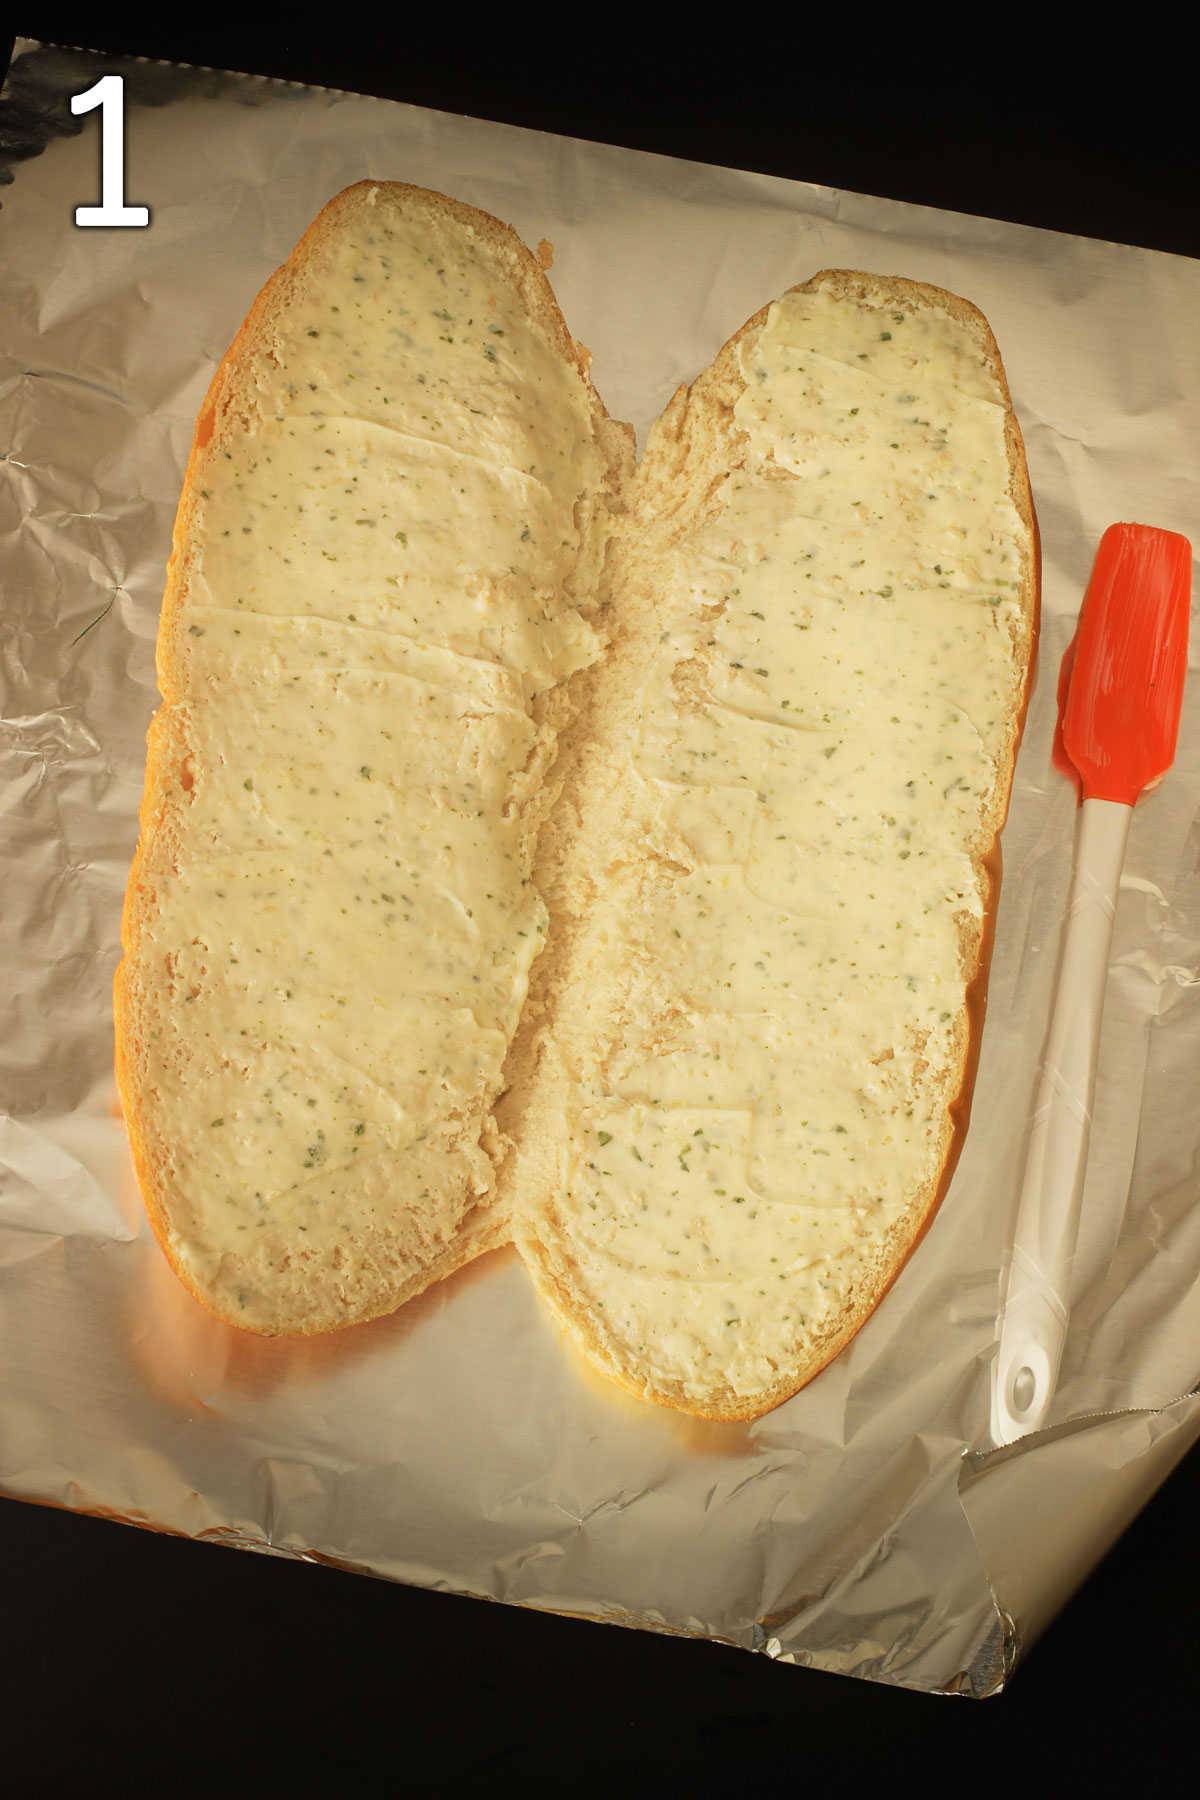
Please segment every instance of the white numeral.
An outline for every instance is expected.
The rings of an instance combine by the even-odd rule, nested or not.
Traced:
[[[88,90],[71,98],[71,113],[79,115],[99,107],[101,111],[101,204],[97,206],[76,206],[74,216],[76,226],[87,227],[146,227],[150,221],[148,207],[126,205],[124,201],[124,151],[123,76],[105,74]]]

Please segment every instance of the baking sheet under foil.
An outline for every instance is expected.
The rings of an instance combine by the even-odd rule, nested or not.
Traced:
[[[0,1493],[508,1602],[719,1640],[798,1663],[935,1691],[989,1693],[1200,1431],[1200,1207],[1195,1206],[1200,1052],[1200,680],[1187,693],[1176,769],[1136,810],[1118,910],[1069,1339],[1049,1429],[1003,1453],[988,1448],[988,1373],[1031,1099],[1049,1011],[1072,853],[1075,795],[1051,764],[1056,678],[1102,529],[1119,518],[1200,534],[1200,265],[1186,259],[280,82],[46,48],[21,39],[0,102],[0,583],[3,629],[0,686]],[[1041,659],[1003,843],[1005,873],[972,1127],[948,1197],[923,1245],[858,1339],[810,1387],[754,1425],[708,1425],[640,1404],[589,1372],[542,1309],[515,1253],[492,1254],[385,1320],[320,1341],[261,1341],[222,1326],[191,1301],[156,1248],[138,1198],[112,1078],[111,988],[155,690],[154,641],[172,522],[195,416],[212,373],[261,285],[334,192],[364,176],[438,187],[554,244],[553,285],[611,412],[644,430],[666,401],[764,301],[827,265],[901,274],[954,289],[984,309],[1002,349],[1026,443],[1045,550]],[[125,76],[126,201],[151,207],[148,229],[79,229],[72,212],[99,199],[99,115],[71,116],[68,102],[106,71]]]

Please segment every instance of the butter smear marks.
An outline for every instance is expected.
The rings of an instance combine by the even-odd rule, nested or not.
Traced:
[[[222,1318],[259,1332],[320,1332],[386,1312],[479,1252],[515,1238],[539,1288],[601,1367],[647,1397],[708,1417],[754,1417],[804,1385],[857,1331],[903,1263],[945,1189],[965,1124],[995,891],[995,844],[1006,807],[1037,627],[1037,542],[1022,449],[997,351],[982,315],[949,294],[901,279],[827,272],[754,317],[657,422],[635,474],[626,431],[607,418],[539,267],[505,226],[455,202],[400,185],[363,183],[332,202],[258,301],[205,402],[181,505],[159,639],[160,687],[117,986],[118,1070],[142,1188],[159,1238],[185,1283]]]

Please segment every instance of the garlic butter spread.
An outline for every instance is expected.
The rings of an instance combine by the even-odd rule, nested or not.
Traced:
[[[950,1106],[960,1086],[968,1032],[964,993],[978,956],[989,850],[1020,708],[1028,534],[1010,496],[1005,396],[965,325],[929,304],[911,311],[817,289],[788,294],[742,339],[733,437],[745,437],[712,494],[650,563],[655,652],[619,777],[617,815],[641,834],[642,856],[612,855],[575,1033],[564,1040],[577,1098],[566,1191],[537,1227],[552,1286],[567,1284],[587,1331],[634,1375],[694,1399],[767,1390],[827,1340],[930,1204],[950,1143]]]
[[[177,554],[183,561],[155,735],[165,772],[162,813],[141,872],[154,897],[131,979],[171,987],[142,1044],[151,1154],[170,1171],[172,1253],[227,1315],[262,1329],[305,1327],[306,1269],[332,1270],[336,1293],[315,1289],[324,1312],[355,1308],[359,1286],[388,1280],[388,1265],[435,1263],[493,1187],[489,1114],[547,920],[530,874],[542,777],[555,744],[543,697],[600,652],[587,558],[605,465],[596,445],[586,381],[530,308],[496,247],[429,211],[368,204],[310,250],[297,296],[276,311],[191,478],[191,516]]]

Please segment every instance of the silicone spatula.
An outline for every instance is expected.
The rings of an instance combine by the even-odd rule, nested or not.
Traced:
[[[1055,999],[1032,1123],[992,1380],[991,1430],[995,1444],[1007,1444],[1041,1426],[1055,1388],[1067,1329],[1071,1276],[1085,1175],[1105,984],[1119,882],[1133,806],[1141,794],[1161,780],[1174,759],[1186,666],[1190,603],[1191,547],[1179,534],[1135,524],[1111,525],[1102,538],[1081,612],[1062,723],[1062,746],[1081,778],[1082,800],[1071,890]]]

